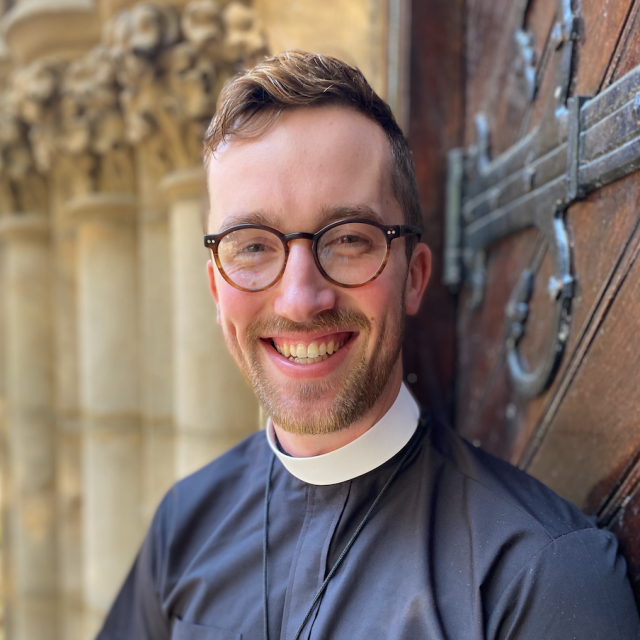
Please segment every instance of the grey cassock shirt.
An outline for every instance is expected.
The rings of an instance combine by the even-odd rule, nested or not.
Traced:
[[[320,585],[400,459],[409,449],[410,455],[336,573],[300,638],[319,640],[631,640],[640,639],[640,623],[615,537],[594,527],[592,521],[531,477],[471,446],[423,413],[417,426],[391,410],[384,427],[373,432],[365,449],[362,442],[323,463],[296,468],[294,460],[279,452],[273,468],[268,531],[268,602],[271,640],[292,640]],[[266,475],[273,450],[264,433],[257,433],[195,474],[177,483],[161,503],[138,557],[97,639],[101,640],[259,640],[263,638],[263,516]],[[372,467],[355,478],[347,465],[350,455],[357,473]],[[386,445],[389,453],[379,465],[374,462]],[[300,478],[306,474],[319,476],[315,484]]]

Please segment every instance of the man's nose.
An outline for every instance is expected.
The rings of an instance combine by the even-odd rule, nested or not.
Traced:
[[[274,311],[279,315],[287,318],[295,322],[302,322],[309,321],[319,313],[323,311],[334,307],[336,302],[336,294],[335,287],[320,273],[314,259],[311,249],[311,242],[307,240],[294,240],[289,245],[289,254],[285,271],[278,285],[278,293],[274,305]]]

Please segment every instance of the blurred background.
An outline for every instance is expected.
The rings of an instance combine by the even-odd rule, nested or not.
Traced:
[[[331,54],[359,67],[379,94],[389,102],[412,147],[424,216],[424,237],[434,253],[434,275],[419,316],[409,319],[405,347],[405,380],[418,399],[473,443],[529,471],[619,535],[636,587],[640,573],[640,352],[631,345],[640,328],[640,226],[640,98],[640,0],[609,0],[603,13],[599,0],[584,0],[579,9],[567,0],[205,0],[137,3],[131,0],[0,0],[0,496],[2,511],[0,592],[4,640],[90,640],[95,634],[133,560],[159,501],[173,482],[200,467],[260,427],[263,420],[253,396],[226,351],[207,286],[201,220],[206,205],[200,143],[224,81],[269,53],[296,48]]]
[[[125,0],[7,0],[0,6],[3,39],[0,45],[0,313],[3,339],[1,343],[2,601],[5,639],[93,639],[131,564],[160,499],[172,483],[206,463],[260,427],[259,407],[224,346],[207,284],[201,222],[204,200],[201,141],[222,84],[231,76],[269,53],[297,47],[332,54],[360,66],[378,92],[392,100],[399,115],[406,118],[407,17],[405,3],[263,0],[252,2],[202,0],[136,3]]]

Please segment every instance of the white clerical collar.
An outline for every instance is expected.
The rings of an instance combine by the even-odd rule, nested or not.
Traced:
[[[288,471],[300,480],[313,485],[328,485],[340,483],[360,476],[382,465],[398,453],[409,441],[417,428],[420,412],[418,405],[403,383],[396,399],[391,407],[381,419],[360,437],[337,450],[318,456],[299,458],[292,457],[281,451],[277,445],[273,424],[269,418],[266,431],[268,442],[272,450]]]

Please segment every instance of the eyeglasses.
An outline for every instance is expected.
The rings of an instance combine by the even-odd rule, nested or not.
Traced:
[[[313,257],[321,274],[332,283],[342,287],[352,288],[361,286],[377,278],[385,267],[389,257],[392,240],[406,236],[421,236],[421,228],[408,225],[383,225],[367,219],[353,218],[338,221],[326,226],[314,234],[302,232],[283,234],[271,227],[255,224],[243,224],[231,227],[218,234],[204,235],[204,246],[209,248],[222,277],[232,286],[242,291],[251,292],[263,291],[278,282],[285,270],[291,241],[300,239],[311,240]]]

